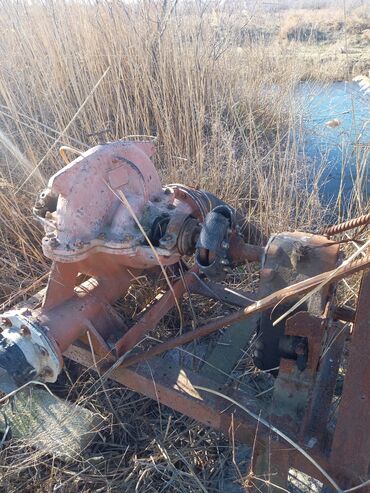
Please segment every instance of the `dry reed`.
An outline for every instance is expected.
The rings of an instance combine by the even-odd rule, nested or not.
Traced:
[[[299,115],[293,103],[296,84],[308,74],[307,63],[277,42],[266,42],[279,30],[254,11],[235,11],[211,2],[208,7],[201,3],[97,1],[93,3],[73,1],[33,2],[3,0],[0,4],[0,135],[5,135],[0,148],[0,302],[7,307],[43,287],[49,266],[40,249],[41,232],[32,219],[31,208],[38,190],[49,176],[64,165],[57,152],[58,143],[83,150],[102,141],[126,138],[155,137],[157,144],[156,163],[164,182],[181,182],[209,190],[240,209],[267,233],[289,229],[316,229],[324,220],[326,209],[320,203],[318,182],[320,170],[315,176],[300,151],[302,138]],[[95,376],[70,364],[54,391],[109,416],[110,425],[92,445],[86,457],[73,464],[65,464],[40,452],[23,449],[13,440],[0,453],[0,491],[119,492],[157,492],[232,491],[247,472],[245,449],[241,466],[226,438],[152,401],[110,382],[104,392],[93,392]],[[144,278],[137,280],[135,295],[130,293],[120,305],[120,314],[129,321],[150,301],[153,291],[163,288],[163,281]],[[196,315],[196,324],[226,311],[220,303],[206,304],[195,297],[191,306],[184,304],[183,314],[188,324]],[[178,325],[178,317],[174,311],[168,315],[153,336],[162,338],[173,333]],[[353,213],[364,207],[358,187],[353,204]],[[241,366],[250,373],[250,354],[246,352]],[[248,272],[242,283],[254,285],[256,275]],[[238,272],[229,278],[237,285],[245,273]],[[351,301],[355,296],[348,288],[347,297]],[[114,406],[115,414],[109,415],[110,405]],[[259,392],[269,390],[262,383]]]

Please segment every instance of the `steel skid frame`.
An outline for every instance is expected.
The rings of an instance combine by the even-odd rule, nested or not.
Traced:
[[[301,310],[286,318],[285,329],[287,334],[306,337],[308,342],[308,364],[304,371],[298,371],[294,361],[282,358],[280,362],[280,370],[275,382],[271,407],[246,394],[245,389],[238,389],[227,384],[227,375],[240,357],[241,351],[248,343],[255,328],[257,310],[251,311],[249,318],[231,324],[226,316],[224,324],[221,318],[216,320],[216,327],[229,327],[221,337],[227,337],[227,344],[220,349],[216,346],[208,358],[213,369],[206,366],[200,371],[195,371],[158,356],[166,350],[179,346],[177,339],[157,345],[153,349],[125,358],[119,355],[126,354],[145,334],[150,332],[175,305],[174,293],[178,300],[185,294],[196,293],[226,302],[240,308],[237,313],[244,313],[256,304],[257,293],[228,290],[225,286],[201,279],[196,268],[190,269],[173,284],[173,290],[165,293],[146,310],[141,317],[116,343],[115,358],[93,326],[89,327],[99,367],[108,372],[110,378],[127,387],[219,431],[233,439],[253,446],[253,455],[248,478],[250,491],[278,491],[287,487],[289,469],[294,468],[321,481],[335,490],[344,490],[357,486],[369,480],[370,446],[370,277],[369,258],[365,258],[344,274],[361,271],[362,279],[355,311],[341,310],[341,318],[353,322],[351,333],[336,321],[329,330],[336,334],[323,355],[323,336],[328,330],[328,305],[320,316]],[[94,371],[96,360],[86,339],[82,338],[64,351],[64,356]],[[328,427],[344,345],[349,354],[342,392],[337,409],[335,426]],[[21,310],[37,310],[45,296],[45,289],[22,304]],[[291,294],[306,292],[299,285],[315,286],[312,280],[324,278],[319,275],[291,286]],[[357,490],[361,493],[369,492],[369,486],[365,485]],[[192,340],[198,336],[190,331],[187,339]]]

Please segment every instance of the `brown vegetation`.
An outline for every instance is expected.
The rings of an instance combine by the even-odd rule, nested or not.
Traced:
[[[40,249],[40,232],[31,215],[31,209],[38,190],[52,173],[64,165],[57,152],[62,143],[78,149],[85,149],[105,140],[125,138],[155,138],[157,143],[156,164],[165,182],[183,182],[209,190],[242,210],[268,233],[289,229],[313,230],[324,220],[325,210],[319,201],[318,175],[314,176],[300,151],[300,117],[293,103],[296,83],[313,75],[325,80],[348,75],[351,59],[334,58],[331,65],[316,63],[319,31],[335,39],[336,27],[360,36],[354,24],[347,25],[340,11],[330,24],[317,20],[317,27],[289,14],[281,28],[267,15],[203,7],[199,4],[175,6],[176,2],[57,2],[36,3],[7,1],[0,6],[0,176],[0,300],[6,308],[45,285],[48,264]],[[225,491],[225,475],[232,469],[236,479],[242,481],[241,472],[232,465],[234,451],[223,437],[134,393],[112,385],[107,389],[117,415],[110,416],[104,393],[89,395],[94,377],[85,373],[71,390],[67,385],[69,376],[75,378],[78,373],[72,366],[56,391],[76,400],[83,394],[88,396],[85,404],[104,413],[111,424],[89,451],[90,459],[73,464],[63,464],[47,456],[22,449],[13,441],[0,454],[1,491],[85,491],[155,492],[160,491]],[[134,314],[139,301],[143,307],[158,285],[143,280],[136,298],[127,298],[125,312],[128,317]],[[209,317],[209,307],[194,300],[198,321]],[[173,313],[158,332],[175,328],[178,321]],[[241,362],[242,371],[248,371],[250,359],[247,353]],[[230,277],[230,282],[240,284],[245,272]],[[212,306],[213,315],[223,311],[222,305]],[[255,281],[250,272],[244,283]],[[362,23],[366,14],[356,13]],[[359,199],[354,205],[355,211],[362,203]],[[350,69],[357,75],[355,64]],[[307,57],[307,49],[315,51]]]
[[[361,35],[366,29],[369,29],[370,15],[368,9],[362,8],[355,9],[348,13],[340,9],[335,9],[306,10],[299,10],[289,11],[285,14],[281,25],[279,34],[283,39],[309,42],[332,41],[342,37],[345,33],[350,34],[357,34]]]

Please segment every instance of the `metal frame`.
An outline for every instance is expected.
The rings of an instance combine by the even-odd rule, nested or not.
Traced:
[[[184,367],[177,367],[158,357],[155,357],[128,368],[118,367],[110,373],[109,378],[194,419],[250,445],[257,443],[253,460],[254,474],[263,475],[274,484],[278,480],[274,468],[278,467],[280,474],[284,473],[286,482],[289,468],[295,468],[321,481],[326,485],[333,486],[326,477],[299,450],[292,447],[281,438],[236,406],[227,406],[224,399],[206,392],[197,390],[198,386],[213,389],[220,388],[220,383],[209,379]],[[350,355],[337,424],[334,433],[327,429],[327,421],[323,420],[315,430],[314,436],[310,436],[310,427],[313,410],[309,406],[306,416],[302,417],[302,425],[298,433],[294,435],[290,429],[278,428],[288,435],[301,447],[332,477],[343,490],[360,484],[368,479],[368,470],[370,459],[370,379],[363,377],[370,374],[370,340],[368,336],[370,329],[368,302],[370,298],[370,269],[364,273],[357,309],[350,350]],[[74,345],[65,352],[65,356],[90,369],[94,369],[93,356],[88,348]],[[244,391],[223,388],[222,392],[230,398],[258,414],[264,409],[259,408],[255,400],[247,399]],[[302,312],[290,318],[289,322],[290,326],[297,322],[306,323],[310,331],[319,327],[322,322],[319,318],[313,317]],[[329,401],[325,400],[320,408],[314,411],[318,414],[329,415]],[[314,395],[321,388],[320,378],[311,385],[310,395]],[[260,461],[266,451],[270,456],[268,463]],[[369,492],[369,487],[365,486],[357,490],[361,493]],[[273,485],[267,487],[273,492]],[[333,365],[333,371],[337,370],[337,366]],[[257,489],[261,491],[261,483]]]
[[[209,323],[202,332],[202,328],[162,345],[159,349],[125,359],[120,357],[109,370],[109,377],[124,385],[207,425],[248,444],[255,443],[252,467],[254,473],[267,479],[267,483],[249,486],[251,490],[274,491],[273,482],[280,487],[286,487],[289,468],[295,468],[331,486],[328,474],[342,490],[357,486],[369,479],[370,451],[370,302],[370,261],[368,256],[360,260],[340,268],[330,283],[355,272],[363,271],[352,333],[350,337],[348,365],[335,428],[327,427],[342,352],[347,334],[343,330],[322,358],[324,327],[334,310],[328,305],[322,314],[296,313],[286,320],[286,330],[288,334],[308,337],[309,355],[307,369],[298,375],[291,361],[281,359],[280,372],[275,384],[273,399],[279,412],[272,415],[258,399],[246,396],[245,390],[232,389],[226,385],[226,379],[213,378],[212,373],[197,372],[176,365],[156,356],[165,350],[225,326],[231,326],[228,333],[232,340],[246,342],[253,328],[237,325],[241,320],[273,305],[280,299],[299,296],[318,284],[328,273],[321,274],[274,293],[253,304],[256,295],[252,293],[230,292],[220,285],[200,280],[195,267],[173,284],[173,288],[149,307],[142,317],[114,346],[118,356],[133,348],[143,335],[154,328],[168,311],[175,306],[174,293],[177,299],[190,291],[246,308],[224,318]],[[94,360],[90,347],[81,340],[64,350],[64,356],[94,370]],[[201,390],[196,387],[218,390],[256,415],[262,415],[271,425],[270,429],[236,405],[225,405],[225,398]],[[102,367],[108,368],[106,343],[97,337],[95,343]],[[22,308],[34,310],[41,299],[41,294],[22,304]],[[299,446],[295,447],[273,430],[275,426]],[[229,364],[237,361],[240,348],[234,344],[236,351],[230,355]],[[355,490],[361,493],[369,492],[369,484]],[[298,415],[297,406],[288,405],[293,394],[295,403],[300,402]],[[303,455],[300,449],[305,450],[312,460]],[[221,361],[214,356],[211,364]],[[334,332],[339,327],[331,327]]]

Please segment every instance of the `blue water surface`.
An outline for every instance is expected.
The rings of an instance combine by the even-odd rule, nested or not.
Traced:
[[[370,198],[370,151],[370,96],[365,94],[356,82],[337,82],[329,84],[322,84],[310,82],[302,82],[297,89],[297,103],[303,119],[303,151],[305,155],[316,169],[325,164],[324,172],[319,182],[323,200],[328,202],[336,199],[340,190],[345,201],[350,199],[353,188],[353,182],[360,162],[367,170],[367,177],[364,181],[363,190],[365,198]],[[326,124],[334,120],[339,120],[339,125],[333,128]]]

